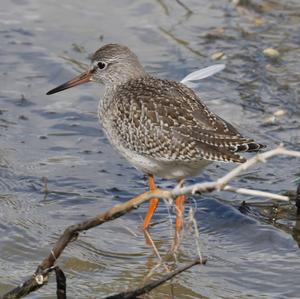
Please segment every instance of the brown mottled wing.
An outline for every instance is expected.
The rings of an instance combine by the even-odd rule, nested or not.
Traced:
[[[181,83],[148,77],[142,79],[134,80],[124,85],[119,86],[117,91],[118,97],[112,101],[112,111],[116,111],[118,115],[122,117],[122,121],[118,121],[115,116],[114,129],[123,141],[124,146],[140,154],[152,157],[156,159],[190,161],[202,159],[225,161],[244,162],[245,159],[234,153],[240,151],[258,150],[261,145],[241,136],[234,127],[210,111],[200,100],[193,91]]]

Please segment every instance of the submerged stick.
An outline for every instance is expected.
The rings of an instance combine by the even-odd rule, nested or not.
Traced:
[[[65,248],[72,240],[76,239],[79,233],[120,217],[133,209],[135,209],[144,202],[154,197],[159,198],[170,198],[170,192],[158,189],[152,191],[146,192],[122,204],[118,204],[107,210],[107,211],[87,220],[77,224],[69,226],[60,237],[48,255],[37,268],[34,275],[27,280],[20,286],[19,286],[7,293],[1,298],[5,299],[20,298],[25,296],[43,286],[48,280],[48,276],[49,272]]]
[[[153,289],[157,287],[167,281],[186,270],[198,264],[202,264],[202,265],[206,264],[207,260],[206,258],[202,258],[200,262],[200,259],[197,259],[190,263],[181,267],[174,271],[170,273],[165,274],[164,276],[159,279],[149,283],[140,288],[133,291],[124,292],[114,295],[103,298],[104,299],[134,299],[141,295],[148,293]]]

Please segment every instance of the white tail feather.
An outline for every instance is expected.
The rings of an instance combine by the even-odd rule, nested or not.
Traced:
[[[181,84],[182,83],[191,87],[198,85],[193,83],[190,81],[196,81],[201,80],[205,78],[209,77],[221,71],[225,68],[225,64],[216,64],[193,72],[189,74],[181,80]]]

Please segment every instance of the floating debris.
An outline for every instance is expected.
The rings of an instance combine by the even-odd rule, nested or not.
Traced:
[[[273,115],[276,117],[281,117],[287,114],[287,110],[281,109],[278,110],[273,113]]]
[[[86,51],[84,47],[85,46],[81,46],[77,44],[73,43],[72,46],[74,51],[78,52],[79,53],[85,53]]]
[[[215,39],[222,38],[224,36],[225,30],[223,27],[219,27],[214,29],[213,30],[208,32],[205,34],[205,38],[210,39]]]
[[[263,123],[265,125],[272,125],[276,123],[276,118],[273,114],[272,116],[267,116],[269,117],[264,118]]]
[[[29,118],[24,115],[20,115],[19,118],[21,120],[29,120],[27,119]]]
[[[280,109],[276,111],[271,115],[265,118],[263,122],[264,125],[272,125],[278,123],[279,118],[280,118],[286,115],[287,114],[287,110],[281,109]]]
[[[271,58],[277,58],[281,55],[280,54],[276,49],[272,48],[267,48],[263,50],[263,54],[268,57]]]
[[[217,52],[211,55],[211,59],[216,60],[226,59],[226,57],[225,53],[224,53],[220,51],[218,52]]]
[[[254,25],[259,27],[264,25],[265,23],[265,19],[264,19],[261,17],[256,17],[253,19]]]

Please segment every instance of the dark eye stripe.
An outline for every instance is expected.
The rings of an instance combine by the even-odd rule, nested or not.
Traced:
[[[106,67],[106,63],[102,62],[98,62],[97,65],[99,68],[100,69],[104,69]]]

